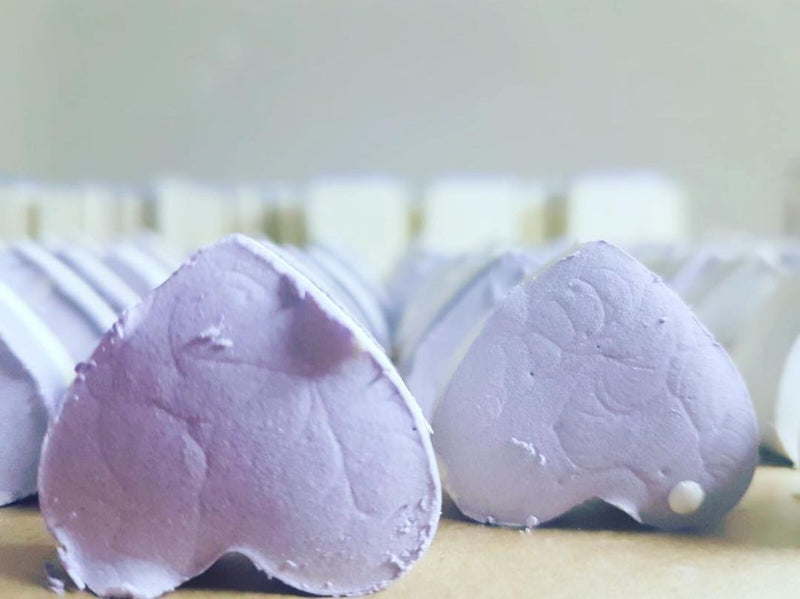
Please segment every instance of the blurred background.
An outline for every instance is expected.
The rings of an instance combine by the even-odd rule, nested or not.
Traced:
[[[752,391],[765,445],[800,464],[795,421],[800,355],[800,8],[800,2],[772,0],[614,0],[349,0],[341,3],[318,0],[0,0],[0,312],[28,323],[20,330],[67,365],[86,358],[120,313],[167,279],[194,249],[235,231],[283,244],[272,248],[336,302],[393,357],[417,399],[434,399],[477,327],[509,291],[582,241],[601,238],[622,246],[678,293],[732,356]]]
[[[742,230],[761,235],[794,233],[793,201],[800,199],[800,3],[777,1],[523,1],[320,1],[121,0],[0,0],[0,175],[4,181],[67,185],[97,182],[152,197],[153,183],[178,178],[202,185],[250,186],[298,203],[302,221],[309,202],[335,207],[354,180],[369,175],[358,202],[370,203],[369,185],[378,185],[381,198],[399,194],[413,207],[445,188],[444,196],[463,197],[464,181],[486,183],[482,202],[512,181],[516,195],[563,199],[589,173],[589,197],[599,172],[601,195],[608,195],[606,173],[643,173],[660,182],[652,196],[667,195],[662,212],[674,221],[662,238],[697,236],[720,230]],[[188,225],[184,207],[172,217],[157,207],[146,220],[169,231]],[[426,236],[425,208],[391,244],[398,248],[416,234]],[[177,242],[188,246],[216,233],[215,225]],[[204,217],[201,200],[193,200],[199,211],[191,218],[219,222],[219,212]],[[13,227],[9,200],[3,199],[6,236]],[[58,215],[52,230],[63,235],[70,218]],[[446,238],[447,225],[436,225],[428,238]],[[327,215],[298,224],[307,234],[315,219],[332,223]],[[444,208],[438,220],[459,219]],[[345,201],[349,220],[360,218]],[[386,259],[372,265],[383,270]]]

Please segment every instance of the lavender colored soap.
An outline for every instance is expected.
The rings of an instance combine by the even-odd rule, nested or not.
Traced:
[[[51,247],[51,251],[57,258],[85,280],[107,303],[111,309],[118,313],[138,302],[139,296],[127,283],[90,251],[79,246],[65,245]]]
[[[486,317],[509,290],[534,271],[540,260],[530,253],[517,250],[508,250],[500,253],[458,291],[432,321],[407,360],[398,364],[399,369],[426,417],[430,418],[443,384],[447,381],[455,354],[477,325]]]
[[[59,543],[61,559],[74,582],[104,596],[155,597],[198,575],[223,555],[236,551],[250,558],[258,568],[296,588],[319,594],[354,595],[382,589],[409,569],[430,545],[440,514],[440,485],[425,420],[385,354],[350,318],[307,279],[275,253],[246,237],[233,236],[201,251],[166,282],[120,319],[80,371],[46,437],[39,476],[41,509],[48,527]]]
[[[475,520],[530,527],[552,519],[595,497],[624,510],[638,521],[663,528],[684,528],[715,522],[736,504],[748,487],[756,464],[758,435],[753,408],[742,378],[730,358],[675,293],[633,258],[605,242],[592,242],[512,290],[503,299],[469,346],[433,416],[434,444],[441,463],[444,484],[461,510]]]
[[[59,399],[72,379],[72,360],[63,346],[46,325],[13,290],[0,281],[0,507],[36,492],[36,476],[42,443],[50,416],[57,411]]]
[[[114,322],[116,315],[101,297],[79,276],[41,247],[31,242],[25,242],[0,250],[0,280],[10,288],[42,319],[68,350],[74,362],[85,359],[96,345],[100,337]]]

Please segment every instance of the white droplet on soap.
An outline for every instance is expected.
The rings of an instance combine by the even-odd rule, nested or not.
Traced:
[[[694,481],[688,480],[677,483],[671,490],[668,497],[668,503],[671,510],[676,513],[682,515],[688,515],[697,511],[702,504],[705,498],[705,493],[701,485]]]

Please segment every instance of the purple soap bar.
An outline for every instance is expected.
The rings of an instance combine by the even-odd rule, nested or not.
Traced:
[[[31,375],[4,339],[0,339],[0,507],[36,492],[36,473],[39,457],[39,450],[47,425],[47,414],[44,408],[44,402],[35,378]]]
[[[465,353],[433,415],[434,441],[445,485],[461,510],[472,519],[526,527],[553,519],[587,500],[598,498],[625,511],[639,521],[659,527],[678,528],[702,525],[719,519],[738,502],[748,486],[756,464],[758,435],[753,408],[742,378],[726,352],[701,325],[680,298],[633,258],[605,242],[592,242],[510,291],[490,316]]]
[[[52,331],[72,356],[73,363],[88,357],[102,335],[115,321],[116,315],[100,296],[78,275],[41,247],[31,242],[25,242],[3,249],[0,253],[0,279],[20,297]]]
[[[453,296],[429,326],[416,346],[415,352],[397,366],[427,419],[432,416],[434,403],[451,373],[452,362],[465,340],[501,300],[507,292],[536,270],[541,260],[527,251],[509,250],[501,253],[487,264],[478,274]]]
[[[39,462],[40,450],[50,415],[56,412],[59,399],[72,379],[73,362],[66,350],[46,325],[11,288],[0,281],[0,506],[36,493],[36,474]]]
[[[138,302],[139,296],[126,282],[115,273],[93,253],[79,246],[60,245],[51,248],[52,253],[62,262],[85,280],[108,304],[111,309],[118,313]]]
[[[41,508],[48,528],[57,539],[63,564],[77,584],[105,596],[155,597],[200,573],[230,551],[246,555],[261,570],[301,590],[325,595],[358,594],[381,589],[408,570],[430,545],[440,513],[440,483],[424,418],[384,352],[339,308],[312,283],[274,252],[243,236],[232,236],[195,254],[186,265],[117,322],[79,373],[45,439],[39,478]]]

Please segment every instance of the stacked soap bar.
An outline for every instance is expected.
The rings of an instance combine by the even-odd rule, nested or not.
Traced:
[[[736,238],[704,242],[693,246],[655,245],[634,247],[633,251],[661,275],[668,284],[692,306],[699,318],[731,353],[746,379],[757,411],[763,444],[797,465],[800,461],[800,393],[795,382],[800,379],[796,345],[800,337],[800,322],[797,315],[800,284],[800,245],[796,241]]]
[[[433,440],[446,490],[465,514],[482,522],[531,527],[555,518],[589,499],[600,498],[643,522],[666,528],[697,526],[720,519],[740,498],[749,484],[757,459],[757,427],[747,389],[731,358],[674,291],[630,255],[603,241],[570,248],[569,242],[533,250],[511,249],[441,260],[418,254],[424,268],[416,270],[406,262],[397,277],[409,277],[416,288],[402,310],[395,340],[397,364],[435,431]]]

